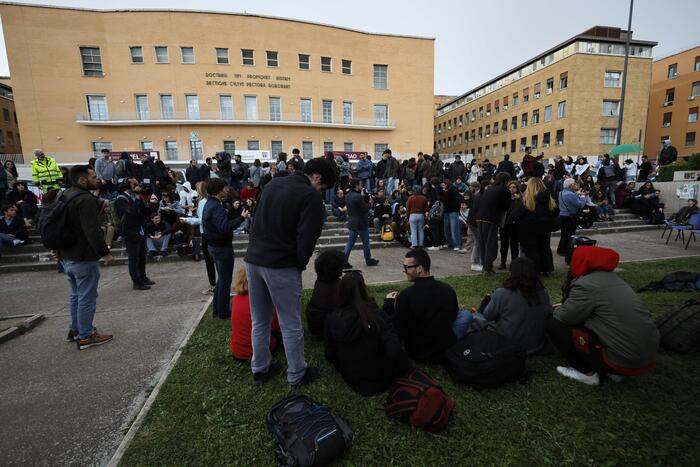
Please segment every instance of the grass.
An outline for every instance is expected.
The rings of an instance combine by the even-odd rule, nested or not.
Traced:
[[[304,392],[330,406],[334,412],[347,420],[354,431],[354,445],[339,463],[360,466],[389,465],[621,465],[700,465],[700,358],[696,355],[678,355],[661,351],[657,358],[658,368],[650,374],[626,380],[623,384],[589,387],[564,378],[555,373],[555,366],[564,362],[560,355],[530,358],[530,382],[479,392],[453,383],[440,366],[423,366],[457,403],[448,429],[440,435],[427,434],[385,418],[382,408],[385,395],[365,398],[351,391],[323,357],[321,343],[307,336],[306,359],[322,366],[322,377]],[[229,324],[213,320],[208,313],[195,331],[146,418],[144,424],[122,459],[122,465],[274,465],[274,442],[264,423],[268,408],[289,392],[283,375],[262,387],[253,387],[249,368],[233,364],[228,354]],[[700,272],[700,262],[695,258],[622,264],[618,273],[635,288],[679,270]],[[446,278],[457,292],[461,308],[478,304],[481,297],[499,285],[504,276]],[[648,292],[642,296],[654,316],[664,312],[669,306],[696,296],[690,293]],[[559,301],[564,274],[560,272],[545,280],[553,302]],[[371,293],[380,301],[386,293],[408,284],[372,286]]]

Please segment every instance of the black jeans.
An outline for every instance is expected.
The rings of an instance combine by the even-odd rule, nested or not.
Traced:
[[[500,244],[500,248],[501,264],[505,266],[507,262],[509,247],[511,254],[511,260],[513,260],[519,256],[519,242],[518,235],[515,224],[508,224],[503,228],[499,228]]]
[[[432,246],[440,246],[444,244],[444,225],[442,220],[437,221],[429,221],[429,229]]]
[[[215,268],[214,261],[208,249],[208,243],[204,234],[202,234],[201,239],[202,243],[201,246],[203,255],[205,262],[208,279],[210,286],[214,287],[216,284],[216,272]]]
[[[577,220],[575,216],[560,216],[561,228],[561,234],[559,243],[557,249],[557,253],[564,255],[569,247],[570,240],[571,236],[575,235],[577,226]]]
[[[482,263],[484,271],[493,271],[493,262],[498,258],[498,225],[488,222],[481,222],[477,221],[477,227],[479,230],[479,234],[478,238],[480,243],[479,247],[482,255]]]
[[[123,237],[128,257],[128,268],[130,276],[134,285],[143,285],[147,279],[145,267],[146,263],[146,246],[145,237],[140,235],[133,236],[125,236]]]
[[[214,315],[222,319],[229,319],[231,315],[230,296],[232,279],[234,267],[234,252],[232,246],[224,247],[216,247],[208,244],[209,252],[213,259],[218,277],[214,290],[213,305],[213,311]]]
[[[605,365],[602,354],[604,347],[597,335],[587,328],[567,325],[550,315],[545,324],[547,334],[551,342],[558,351],[563,354],[571,366],[582,373],[587,373],[596,372],[603,375],[611,372]]]

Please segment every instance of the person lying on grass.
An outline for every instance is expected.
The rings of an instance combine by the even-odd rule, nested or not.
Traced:
[[[340,281],[340,309],[328,315],[325,321],[324,351],[326,359],[333,364],[348,385],[361,395],[368,396],[384,392],[395,379],[406,372],[408,368],[408,359],[389,316],[370,298],[361,271],[351,271],[346,273]]]
[[[311,334],[320,339],[323,339],[325,321],[328,314],[338,310],[339,302],[339,286],[345,260],[344,252],[337,250],[326,250],[318,255],[314,263],[314,266],[317,276],[311,298],[306,307],[306,318],[308,327]]]
[[[546,327],[548,336],[553,344],[568,360],[569,367],[558,366],[557,371],[562,375],[589,385],[599,385],[601,377],[609,376],[612,381],[620,382],[623,376],[639,375],[652,369],[659,344],[659,332],[642,300],[627,283],[613,272],[619,262],[619,254],[611,249],[593,246],[581,246],[574,249],[568,279],[564,286],[562,304],[554,310],[553,317],[547,320]]]

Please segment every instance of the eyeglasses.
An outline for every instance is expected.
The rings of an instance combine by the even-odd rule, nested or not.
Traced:
[[[417,266],[421,266],[420,264],[410,265],[405,265],[404,263],[403,268],[405,272],[406,270],[406,273],[409,269],[419,267]]]

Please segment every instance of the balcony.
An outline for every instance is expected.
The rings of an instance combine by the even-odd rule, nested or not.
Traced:
[[[109,112],[108,114],[94,115],[87,113],[79,113],[76,117],[76,123],[88,126],[126,126],[199,125],[262,126],[314,127],[348,129],[380,130],[392,130],[396,128],[396,123],[392,120],[377,120],[362,118],[353,118],[352,123],[343,123],[343,118],[330,122],[314,118],[301,118],[301,115],[286,114],[275,120],[262,118],[252,119],[237,115],[233,118],[223,118],[219,112],[200,112],[197,119],[183,112],[173,112],[165,118],[160,114],[153,113],[121,112]]]

